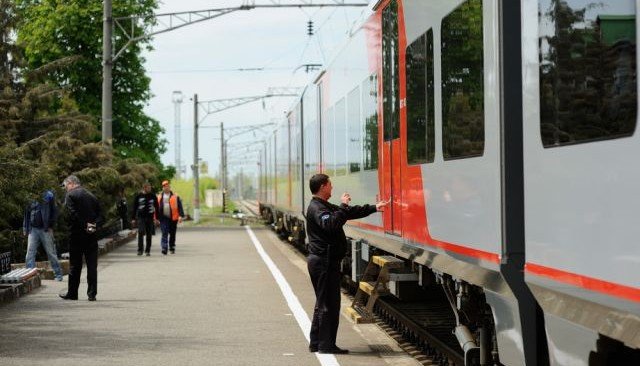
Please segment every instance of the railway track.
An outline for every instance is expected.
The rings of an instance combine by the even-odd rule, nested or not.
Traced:
[[[242,200],[238,202],[240,206],[242,206],[249,215],[252,216],[259,217],[259,210],[258,205],[256,201],[248,200]]]
[[[417,302],[403,302],[392,297],[386,297],[378,300],[374,309],[376,315],[375,319],[380,327],[396,340],[406,351],[424,365],[440,365],[445,366],[464,365],[464,356],[452,331],[455,327],[455,319],[448,304],[444,303],[441,299],[429,299]]]

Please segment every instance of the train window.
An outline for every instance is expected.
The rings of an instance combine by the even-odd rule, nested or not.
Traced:
[[[399,88],[398,53],[398,9],[397,0],[392,0],[387,7],[383,10],[382,21],[382,43],[383,93],[383,118],[384,134],[385,142],[399,137]]]
[[[443,19],[441,34],[442,42],[441,46],[442,84],[443,156],[445,160],[481,156],[484,151],[484,106],[483,53],[482,0],[467,0]]]
[[[324,116],[325,122],[324,126],[326,127],[323,131],[324,142],[323,151],[323,158],[322,160],[324,168],[324,173],[330,176],[335,176],[335,154],[334,145],[335,141],[334,136],[335,128],[335,124],[333,106],[325,111]]]
[[[363,129],[363,170],[376,170],[378,167],[378,147],[379,143],[378,126],[378,97],[377,99],[378,81],[377,74],[373,74],[364,81],[362,85],[362,107],[364,120]]]
[[[335,114],[335,122],[334,126],[335,130],[334,135],[335,143],[334,141],[335,176],[347,174],[347,127],[345,117],[346,109],[345,100],[346,99],[342,98],[336,103],[334,110]]]
[[[428,31],[407,47],[406,57],[407,93],[407,155],[409,164],[433,163],[435,154],[434,131],[434,92],[433,51],[433,30],[429,29]]]
[[[361,133],[360,102],[360,88],[357,87],[347,94],[347,120],[348,132],[347,136],[349,172],[354,173],[359,172],[361,169],[362,151],[361,144]]]
[[[561,2],[550,0],[539,0],[540,110],[540,128],[543,147],[552,147],[622,137],[632,135],[635,129],[637,113],[636,36],[636,0],[624,0],[601,2],[594,6],[582,0],[566,0]]]

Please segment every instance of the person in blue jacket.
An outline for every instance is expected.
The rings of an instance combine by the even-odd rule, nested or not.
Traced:
[[[35,268],[36,264],[35,261],[38,249],[42,245],[47,255],[56,280],[62,281],[63,277],[59,261],[57,257],[56,249],[54,241],[53,228],[57,218],[57,211],[53,192],[48,190],[43,193],[42,199],[35,199],[26,207],[23,220],[23,234],[28,237],[27,251],[25,261],[26,268]]]

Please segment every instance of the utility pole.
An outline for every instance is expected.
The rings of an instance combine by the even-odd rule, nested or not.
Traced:
[[[220,171],[221,178],[222,200],[222,213],[226,212],[225,205],[226,207],[226,194],[225,175],[226,167],[225,156],[226,148],[225,150],[224,129],[224,125],[221,121],[220,127],[221,149],[221,157],[220,162],[221,160]]]
[[[175,156],[176,178],[180,179],[182,171],[181,150],[181,132],[180,128],[181,118],[181,104],[183,101],[183,95],[181,91],[174,91],[172,95],[172,99],[174,104],[175,130]]]
[[[113,28],[112,7],[112,0],[103,0],[103,73],[102,96],[102,144],[108,147],[112,147],[112,69],[113,65],[112,52],[112,32]]]
[[[193,169],[194,187],[194,197],[193,202],[194,206],[193,215],[194,223],[199,223],[200,217],[199,182],[199,175],[198,152],[198,95],[194,93],[194,99],[193,97],[194,105],[194,159],[192,169]]]

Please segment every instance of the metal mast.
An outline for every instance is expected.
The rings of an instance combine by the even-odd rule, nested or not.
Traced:
[[[181,129],[180,125],[181,121],[181,104],[183,101],[183,95],[181,91],[174,91],[172,95],[172,99],[174,104],[175,117],[175,163],[176,173],[175,175],[177,179],[180,179],[182,171],[181,150]]]

